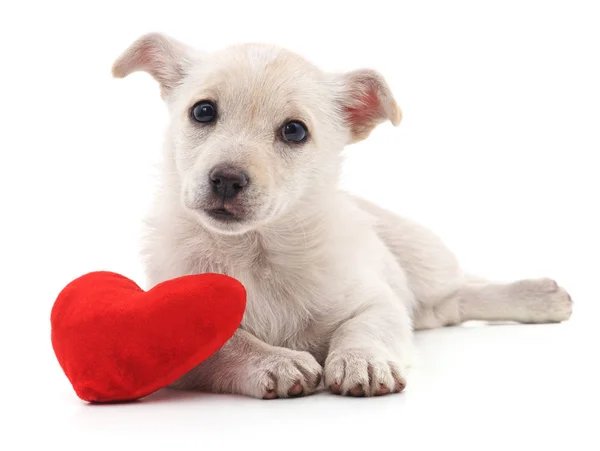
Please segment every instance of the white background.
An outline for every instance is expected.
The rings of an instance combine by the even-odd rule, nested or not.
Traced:
[[[1,339],[2,385],[0,449],[307,449],[476,449],[598,449],[598,333],[600,261],[599,231],[600,17],[597,1],[483,1],[343,2],[292,0],[273,2],[194,1],[168,2],[2,2],[0,9],[0,265],[2,281]],[[571,292],[576,310],[569,323],[545,326],[470,326],[418,334],[421,361],[404,394],[374,399],[346,399],[323,394],[302,399],[267,402],[237,397],[160,392],[141,403],[118,406],[89,406],[77,399],[54,357],[49,338],[49,313],[57,293],[72,279],[91,270],[108,269],[144,282],[138,255],[141,220],[149,205],[167,116],[155,84],[146,73],[115,81],[110,74],[111,63],[132,40],[147,31],[162,31],[209,51],[244,41],[265,41],[292,48],[328,71],[372,67],[385,74],[405,115],[399,128],[384,124],[364,143],[349,147],[343,186],[433,228],[456,252],[468,270],[500,279],[552,276]]]

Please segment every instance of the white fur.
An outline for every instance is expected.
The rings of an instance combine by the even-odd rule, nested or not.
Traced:
[[[202,54],[164,35],[152,34],[141,37],[115,62],[114,74],[121,77],[137,70],[147,70],[158,82],[172,117],[166,138],[161,188],[148,221],[144,253],[150,285],[185,274],[219,272],[238,278],[248,290],[247,309],[240,329],[222,349],[176,383],[176,387],[237,393],[264,398],[295,396],[316,391],[323,372],[325,385],[335,393],[368,396],[402,391],[411,351],[413,330],[456,324],[471,319],[534,322],[561,321],[569,317],[572,303],[567,293],[548,279],[499,284],[464,274],[453,255],[436,236],[423,227],[337,189],[342,147],[367,137],[375,126],[386,120],[398,125],[401,115],[387,84],[378,73],[366,69],[344,74],[327,74],[293,53],[276,47],[253,44],[233,47],[213,54]],[[238,223],[222,223],[204,213],[215,201],[208,179],[210,169],[224,162],[246,170],[252,183],[228,206],[244,218]],[[306,144],[291,146],[278,139],[278,129],[288,119],[302,119],[308,126],[310,137]],[[189,108],[203,98],[215,101],[220,114],[214,126],[200,125],[189,119]]]

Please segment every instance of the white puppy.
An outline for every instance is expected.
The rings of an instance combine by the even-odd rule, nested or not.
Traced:
[[[112,73],[119,78],[141,69],[156,78],[171,116],[165,143],[161,187],[149,220],[144,252],[150,286],[186,274],[214,272],[238,278],[247,288],[247,308],[240,330],[216,354],[175,383],[176,387],[270,398],[306,395],[316,391],[323,373],[326,388],[341,395],[368,396],[399,392],[406,386],[405,373],[411,349],[413,330],[457,324],[467,320],[509,320],[521,322],[557,322],[570,318],[571,298],[551,279],[524,280],[504,285],[465,274],[444,244],[425,228],[339,190],[340,154],[345,145],[366,138],[375,126],[387,120],[397,126],[402,115],[385,80],[374,70],[360,70],[343,74],[324,73],[296,54],[277,47],[253,44],[237,46],[212,54],[203,54],[165,35],[148,34],[135,41],[115,62]]]

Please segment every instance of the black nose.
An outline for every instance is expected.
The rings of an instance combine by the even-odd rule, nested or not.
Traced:
[[[209,178],[214,192],[225,199],[229,199],[233,198],[249,184],[249,177],[244,171],[231,167],[216,167],[211,172]]]

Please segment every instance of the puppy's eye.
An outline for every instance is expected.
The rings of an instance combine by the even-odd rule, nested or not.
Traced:
[[[305,141],[308,135],[308,132],[306,127],[302,122],[298,121],[290,121],[283,126],[281,130],[282,138],[285,142],[296,143],[300,143]]]
[[[192,118],[197,122],[202,123],[208,123],[213,122],[216,118],[216,113],[217,111],[216,106],[213,102],[207,101],[200,101],[194,105],[191,109],[190,113]]]

